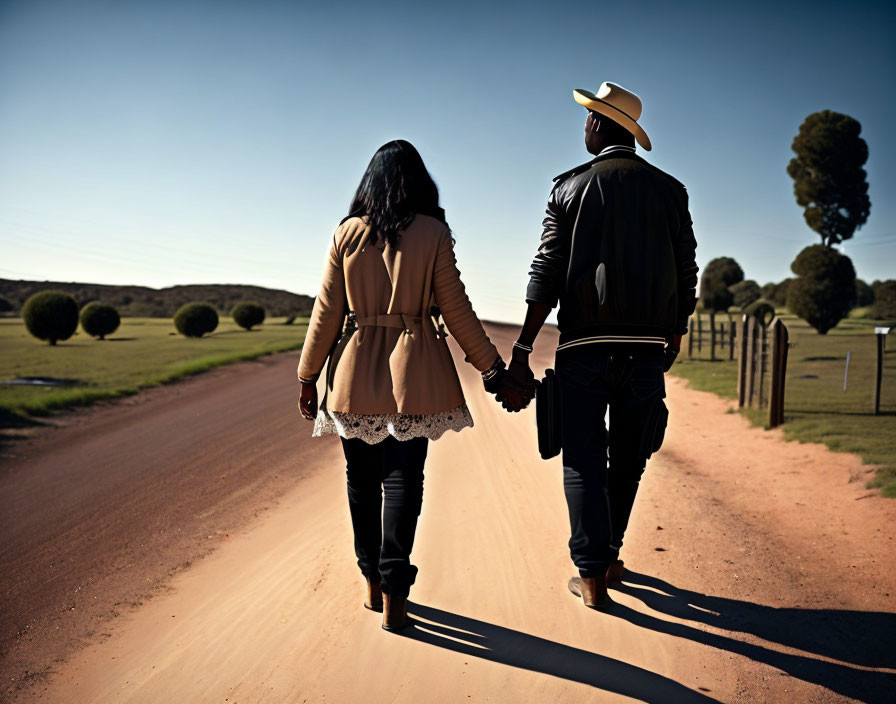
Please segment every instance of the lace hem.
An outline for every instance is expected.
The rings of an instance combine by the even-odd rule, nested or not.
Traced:
[[[474,423],[466,404],[449,411],[433,414],[354,414],[320,410],[315,421],[313,436],[318,437],[327,434],[335,434],[347,439],[358,438],[370,444],[376,444],[391,435],[402,441],[420,437],[436,440],[449,430],[459,431],[466,427],[473,427]]]

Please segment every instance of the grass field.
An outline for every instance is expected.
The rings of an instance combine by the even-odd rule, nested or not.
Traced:
[[[880,487],[884,495],[896,497],[896,333],[890,336],[888,352],[885,356],[881,400],[881,416],[872,415],[872,400],[876,354],[875,325],[881,325],[880,321],[852,318],[843,321],[825,336],[819,335],[804,322],[792,315],[784,314],[782,318],[789,328],[791,343],[786,381],[784,434],[788,439],[825,443],[831,450],[857,453],[866,463],[880,466],[871,485]],[[737,362],[733,361],[688,360],[685,341],[680,359],[673,367],[672,373],[687,379],[694,388],[713,392],[723,397],[736,399]],[[767,414],[747,410],[744,414],[757,424],[767,424]],[[850,358],[846,389],[843,389],[847,352]]]
[[[284,319],[271,318],[261,327],[249,332],[238,327],[232,320],[223,318],[215,332],[202,338],[192,339],[176,334],[171,320],[156,318],[124,318],[117,332],[104,341],[98,341],[79,330],[72,338],[53,347],[32,337],[25,328],[20,318],[1,318],[0,323],[0,382],[29,376],[62,381],[62,386],[33,386],[0,384],[0,408],[3,424],[10,425],[21,419],[21,414],[44,415],[52,410],[87,404],[97,400],[136,393],[140,389],[165,383],[235,361],[251,359],[270,353],[301,348],[307,328],[307,318],[297,319],[293,325],[283,325]]]

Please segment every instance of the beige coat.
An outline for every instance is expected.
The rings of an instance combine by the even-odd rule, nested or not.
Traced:
[[[396,249],[385,243],[371,243],[365,219],[349,218],[336,231],[329,254],[321,290],[315,302],[298,369],[300,379],[317,379],[335,342],[339,340],[328,369],[326,408],[332,411],[361,414],[428,414],[449,411],[465,403],[460,384],[445,338],[439,335],[428,310],[434,302],[441,310],[443,321],[474,367],[483,372],[499,357],[471,306],[457,268],[450,233],[442,221],[419,214],[401,235]],[[340,337],[346,312],[354,310],[359,326]]]

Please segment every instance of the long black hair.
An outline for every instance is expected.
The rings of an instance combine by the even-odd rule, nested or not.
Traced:
[[[428,172],[420,155],[413,145],[404,140],[393,140],[379,148],[373,156],[356,191],[346,218],[367,216],[372,239],[382,237],[393,247],[397,244],[400,231],[408,227],[416,214],[424,214],[437,218],[446,224],[444,211],[439,205],[439,194],[437,186]]]

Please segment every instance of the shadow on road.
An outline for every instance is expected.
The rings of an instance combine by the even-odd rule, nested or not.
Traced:
[[[840,694],[860,701],[887,704],[896,701],[896,675],[861,668],[896,668],[896,613],[826,609],[778,608],[681,589],[655,577],[627,571],[620,591],[638,598],[652,610],[678,618],[697,622],[723,630],[746,633],[782,646],[841,662],[830,662],[801,654],[788,653],[651,616],[617,603],[610,614],[650,630],[695,641],[699,643],[744,656],[779,669],[801,680],[820,685]]]
[[[400,633],[406,637],[467,655],[580,683],[652,704],[665,704],[672,702],[687,704],[706,704],[719,701],[701,693],[690,689],[675,681],[644,669],[615,659],[478,620],[408,601],[408,613],[415,617],[411,626]]]

